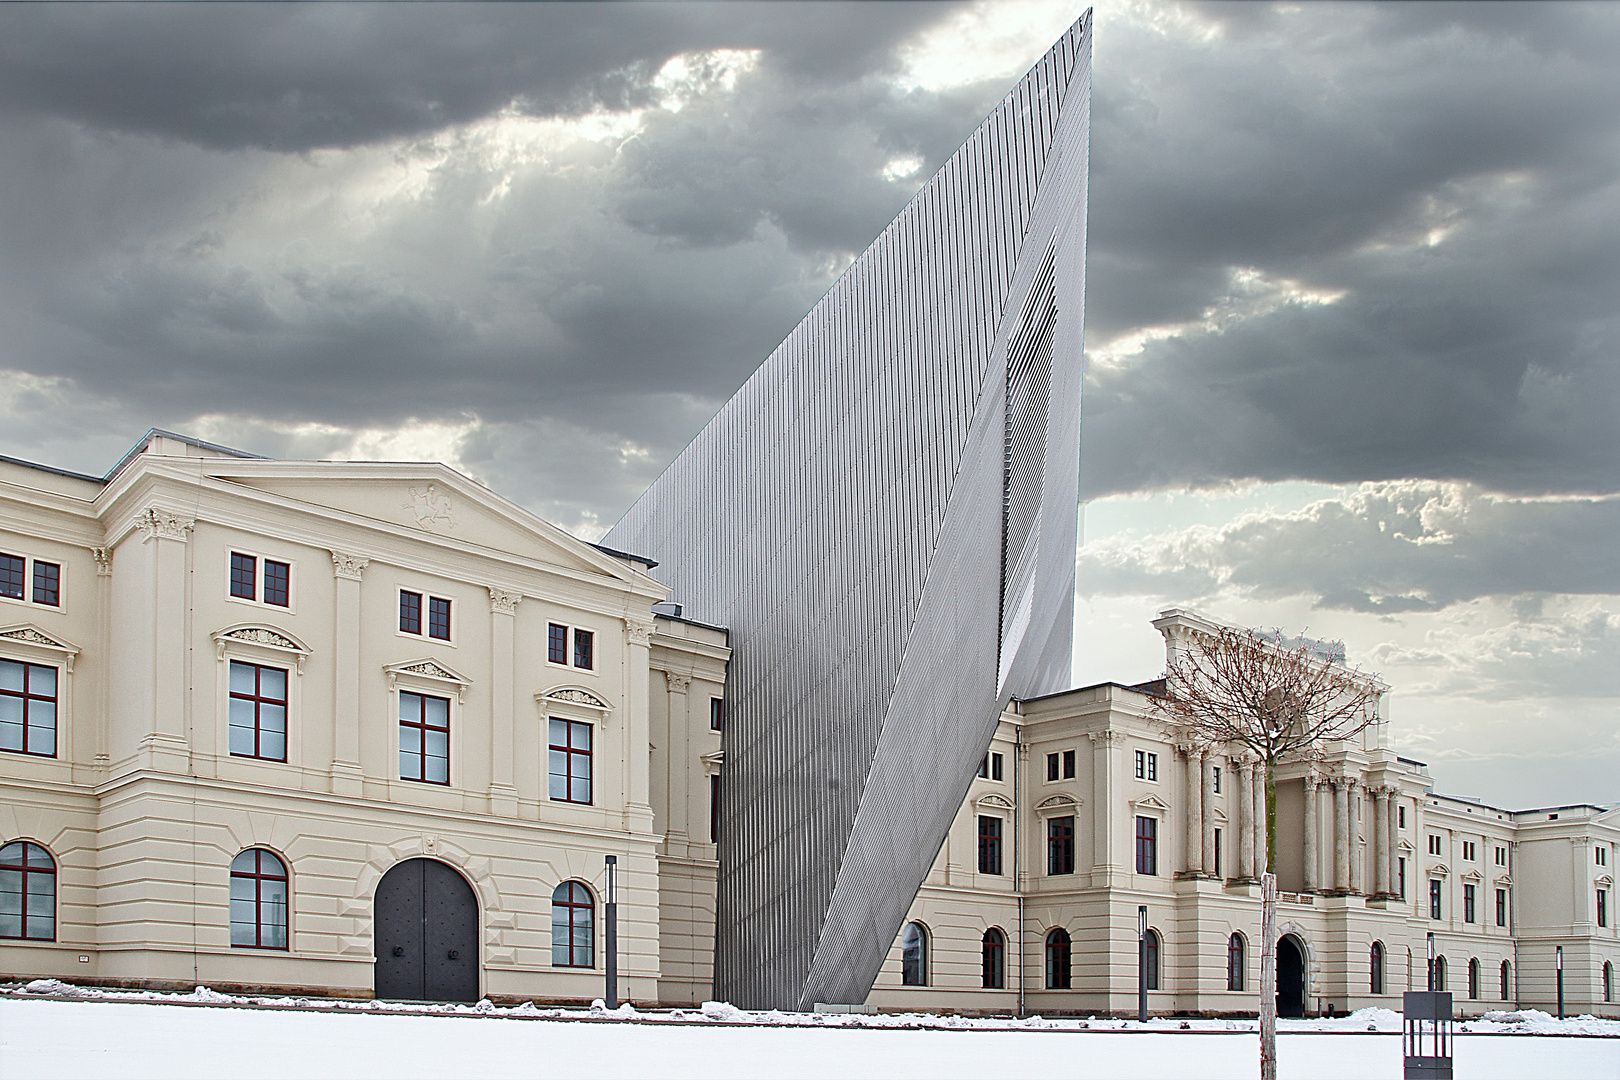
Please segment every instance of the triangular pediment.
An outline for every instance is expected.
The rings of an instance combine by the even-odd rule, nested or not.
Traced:
[[[1478,870],[1470,870],[1463,873],[1460,877],[1461,880],[1473,883],[1478,883],[1484,881],[1483,876]]]
[[[1150,810],[1162,813],[1170,812],[1170,807],[1156,796],[1150,794],[1136,800],[1134,800],[1130,804],[1134,810]]]
[[[0,642],[16,643],[50,650],[75,656],[81,651],[77,646],[58,636],[47,632],[36,625],[24,623],[0,628]]]
[[[463,689],[470,684],[471,680],[433,658],[425,658],[396,664],[385,665],[384,670],[393,680],[402,675],[450,683]]]
[[[409,465],[369,462],[333,462],[221,461],[220,478],[280,501],[323,508],[385,524],[426,538],[518,557],[573,572],[637,580],[646,568],[609,555],[448,468],[437,464]]]

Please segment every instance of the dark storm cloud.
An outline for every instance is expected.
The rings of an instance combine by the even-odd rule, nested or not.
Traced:
[[[1611,59],[1620,43],[1620,19],[1611,7],[1452,5],[1308,6],[1286,13],[1246,6],[1204,5],[1200,11],[1225,26],[1212,40],[1134,38],[1110,46],[1117,67],[1099,60],[1088,336],[1095,345],[1142,325],[1196,323],[1231,299],[1234,269],[1340,297],[1334,304],[1275,303],[1225,319],[1216,329],[1152,342],[1138,355],[1096,368],[1087,401],[1083,472],[1091,494],[1216,483],[1235,478],[1349,480],[1419,476],[1461,478],[1504,489],[1614,491],[1620,483],[1620,145],[1620,82]]]
[[[735,47],[766,48],[784,68],[837,79],[887,63],[896,43],[942,13],[911,5],[727,4],[215,4],[6,5],[0,12],[0,108],[72,119],[100,129],[161,136],[219,149],[253,147],[287,151],[349,146],[429,132],[487,115],[513,103],[538,114],[576,113],[599,104],[622,106],[647,101],[646,73],[682,51]]]

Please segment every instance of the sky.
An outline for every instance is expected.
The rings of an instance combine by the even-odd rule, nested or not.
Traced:
[[[100,475],[151,426],[280,457],[445,461],[587,540],[602,535],[1083,8],[1081,3],[1001,0],[992,3],[279,5],[0,5],[0,453]],[[1620,74],[1620,6],[1597,4],[1259,4],[1100,2],[1096,7],[1076,684],[1156,676],[1164,654],[1149,621],[1167,606],[1344,641],[1351,661],[1390,683],[1395,748],[1430,763],[1438,789],[1512,807],[1620,800]]]

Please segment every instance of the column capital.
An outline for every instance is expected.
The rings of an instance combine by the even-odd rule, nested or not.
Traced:
[[[493,585],[486,586],[490,599],[490,610],[492,614],[515,615],[516,606],[523,598],[522,590]]]
[[[626,620],[626,630],[627,638],[630,644],[645,647],[650,646],[652,637],[655,631],[654,624]]]
[[[96,564],[98,576],[110,576],[112,572],[113,548],[109,547],[91,547],[90,551]]]
[[[1105,748],[1111,746],[1122,745],[1126,740],[1127,736],[1125,732],[1113,729],[1105,729],[1103,730],[1087,732],[1086,736],[1094,745]]]
[[[1190,760],[1200,758],[1208,753],[1208,747],[1202,744],[1186,740],[1175,742],[1174,747],[1177,752]]]
[[[669,692],[684,694],[688,692],[692,681],[690,677],[668,672],[664,672]]]
[[[334,577],[339,578],[360,581],[364,571],[369,564],[369,558],[349,553],[329,549],[332,558]]]
[[[135,520],[134,527],[143,533],[143,541],[149,541],[160,538],[186,542],[196,523],[194,518],[159,506],[148,506]]]

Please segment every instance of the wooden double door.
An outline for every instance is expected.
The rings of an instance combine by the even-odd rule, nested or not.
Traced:
[[[479,918],[476,897],[468,882],[450,866],[432,859],[416,858],[400,863],[387,872],[376,887],[374,910],[374,936],[376,951],[373,992],[378,999],[469,1002],[479,1000]]]

